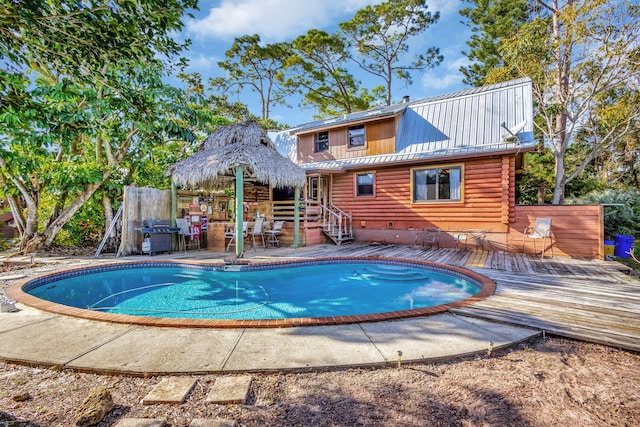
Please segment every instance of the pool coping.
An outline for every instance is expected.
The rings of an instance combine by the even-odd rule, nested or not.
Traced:
[[[46,312],[97,321],[143,326],[185,328],[211,328],[215,329],[238,328],[279,328],[313,326],[343,325],[357,323],[377,322],[427,316],[444,313],[451,309],[468,306],[485,299],[494,294],[496,290],[496,283],[487,277],[465,268],[425,261],[392,257],[370,256],[353,256],[347,257],[303,258],[294,261],[288,260],[251,261],[243,260],[210,263],[188,260],[156,260],[115,262],[103,268],[114,268],[145,264],[150,266],[168,264],[214,267],[237,266],[238,269],[256,267],[280,266],[286,264],[321,264],[329,262],[344,262],[352,260],[365,261],[384,261],[418,265],[453,272],[470,278],[482,287],[476,295],[455,302],[429,307],[371,314],[309,318],[266,319],[258,320],[163,318],[148,317],[107,313],[71,307],[40,299],[25,292],[22,288],[31,282],[59,276],[64,274],[96,269],[97,267],[79,267],[22,279],[9,286],[6,290],[7,296],[27,306]]]

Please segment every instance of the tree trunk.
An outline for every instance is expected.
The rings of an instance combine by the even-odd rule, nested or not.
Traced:
[[[102,199],[104,209],[105,219],[105,234],[108,229],[113,221],[114,216],[113,211],[112,203],[110,198],[104,195]],[[112,231],[110,236],[106,236],[109,238],[115,237],[115,233],[116,232]]]
[[[552,204],[557,205],[564,203],[565,189],[565,160],[564,149],[561,153],[557,152],[554,153],[555,159],[555,182],[553,199]]]
[[[569,72],[571,68],[571,46],[572,40],[563,40],[562,33],[562,28],[560,20],[560,11],[557,0],[553,1],[553,27],[554,37],[557,44],[555,50],[555,58],[557,66],[556,88],[554,97],[556,101],[561,108],[556,115],[555,121],[554,138],[550,138],[555,145],[553,150],[555,159],[555,181],[553,201],[553,205],[563,204],[565,196],[565,184],[566,172],[565,163],[566,149],[569,143],[567,131],[568,114],[567,109],[567,100],[570,99],[569,94]]]
[[[20,251],[23,253],[33,252],[32,244],[29,244],[30,241],[37,238],[38,220],[38,196],[23,192],[23,197],[26,202],[27,208],[27,214],[24,232],[20,246]]]
[[[7,200],[11,209],[20,237],[24,235],[26,221],[23,213],[18,199],[14,196],[7,196]]]
[[[57,235],[67,222],[101,186],[108,177],[103,177],[103,180],[98,183],[92,184],[90,185],[74,199],[68,207],[62,211],[58,217],[46,228],[42,234],[44,238],[44,246],[46,247],[50,246]]]
[[[540,204],[544,204],[545,202],[545,189],[546,191],[545,184],[543,183],[539,183],[538,185],[537,198],[537,203]]]

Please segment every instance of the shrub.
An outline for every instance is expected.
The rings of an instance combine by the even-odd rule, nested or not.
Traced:
[[[640,193],[636,191],[605,190],[591,193],[581,198],[577,199],[568,200],[567,203],[572,204],[600,204],[604,205],[604,219],[605,239],[613,239],[615,234],[621,234],[637,236],[640,226]]]

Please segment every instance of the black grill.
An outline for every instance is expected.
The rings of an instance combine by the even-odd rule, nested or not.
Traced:
[[[160,252],[171,252],[171,234],[179,232],[179,227],[171,227],[171,220],[144,220],[140,230],[143,234],[143,243],[142,252],[145,253],[147,252],[151,255]],[[146,243],[148,240],[148,246]]]

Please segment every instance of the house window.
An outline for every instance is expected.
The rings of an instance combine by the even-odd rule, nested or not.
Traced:
[[[365,129],[364,125],[359,125],[357,126],[352,126],[348,128],[348,148],[363,147],[365,144]]]
[[[309,199],[314,200],[318,200],[318,177],[311,177],[309,183],[309,193],[308,195]]]
[[[360,174],[356,174],[356,196],[374,196],[374,173],[362,173]]]
[[[328,131],[323,131],[325,132],[317,132],[315,135],[315,140],[314,151],[317,152],[327,151],[329,147],[329,135]]]
[[[438,201],[461,201],[461,176],[462,168],[460,166],[452,167],[421,169],[413,169],[413,202]]]

